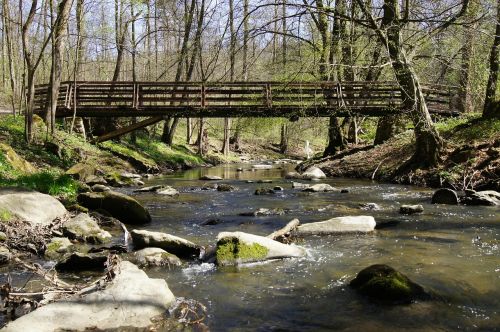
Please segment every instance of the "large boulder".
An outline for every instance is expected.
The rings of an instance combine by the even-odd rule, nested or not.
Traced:
[[[48,225],[57,218],[61,218],[65,216],[67,212],[66,208],[56,199],[51,196],[27,189],[19,188],[0,188],[0,211],[6,212],[12,216],[25,220],[33,224],[37,224]]]
[[[386,304],[401,304],[410,303],[416,300],[420,300],[429,298],[429,296],[420,285],[416,284],[403,274],[386,265],[380,265],[376,264],[364,269],[350,282],[350,286],[362,294],[378,302]]]
[[[36,170],[30,163],[20,156],[8,145],[0,143],[0,152],[6,160],[14,169],[23,173],[34,173]]]
[[[492,190],[487,191],[482,191],[478,192],[472,191],[467,191],[466,196],[463,201],[464,204],[469,205],[495,206],[500,205],[500,193]]]
[[[305,255],[304,250],[299,247],[283,244],[269,238],[241,232],[223,232],[218,234],[217,240],[216,257],[216,263],[219,265],[234,265],[243,263],[254,262],[272,259],[276,259],[296,257],[301,257]]]
[[[445,188],[444,188],[437,190],[433,195],[431,202],[433,204],[441,204],[454,205],[458,205],[459,201],[459,199],[457,193],[453,190]]]
[[[301,191],[305,192],[340,192],[340,190],[328,184],[318,184],[307,187]]]
[[[316,167],[312,167],[308,169],[303,173],[302,174],[302,178],[305,179],[322,179],[326,178],[326,175],[320,168]]]
[[[189,241],[179,237],[165,233],[142,230],[132,230],[131,234],[134,246],[136,249],[140,249],[150,247],[160,248],[179,257],[186,258],[199,258],[201,251],[201,247]]]
[[[324,235],[344,233],[365,233],[374,231],[376,224],[375,219],[370,216],[347,216],[345,217],[339,217],[320,222],[316,222],[300,225],[295,232],[297,236],[320,235]]]
[[[165,313],[175,300],[175,298],[164,279],[150,279],[143,270],[142,272],[138,267],[127,261],[122,261],[116,270],[118,274],[105,289],[83,296],[76,296],[65,301],[55,302],[42,307],[10,323],[3,330],[7,332],[24,331],[49,332],[54,331],[85,331],[98,330],[102,331],[109,330],[117,331],[124,330],[150,330],[146,328],[153,324],[152,319]]]
[[[61,259],[64,255],[69,253],[73,251],[74,246],[68,238],[57,237],[52,238],[50,243],[48,243],[45,252],[45,257],[52,260],[56,260]]]
[[[83,193],[77,196],[78,202],[83,206],[93,210],[102,209],[107,211],[113,217],[124,223],[131,224],[143,224],[151,221],[151,217],[149,213],[138,201],[131,197],[124,194],[112,191],[107,191],[105,192]]]
[[[150,247],[134,252],[134,256],[136,261],[138,265],[142,267],[161,266],[180,266],[182,263],[180,259],[176,256],[162,249]]]
[[[84,241],[95,244],[101,244],[109,241],[112,237],[110,233],[100,228],[96,221],[92,217],[85,213],[81,213],[76,216],[67,222],[63,226],[63,233],[70,238],[73,239]]]

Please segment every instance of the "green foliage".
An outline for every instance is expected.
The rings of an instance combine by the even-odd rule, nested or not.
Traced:
[[[220,241],[217,245],[216,257],[218,263],[223,265],[228,264],[234,264],[241,260],[242,262],[249,261],[254,261],[265,258],[267,255],[269,250],[265,247],[256,243],[249,245],[241,242],[237,239],[225,239]]]
[[[13,216],[10,212],[11,211],[3,210],[5,209],[0,209],[0,222],[7,222],[12,220]]]
[[[62,175],[55,172],[45,171],[39,173],[27,175],[22,175],[15,178],[0,178],[0,186],[12,186],[28,188],[44,193],[56,196],[60,196],[71,201],[76,197],[80,185],[68,175]]]

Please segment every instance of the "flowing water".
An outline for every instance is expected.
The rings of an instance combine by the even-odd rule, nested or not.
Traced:
[[[264,236],[283,226],[291,219],[298,218],[304,223],[348,215],[373,215],[379,227],[374,234],[310,237],[297,244],[307,249],[308,257],[231,267],[218,268],[211,264],[190,264],[180,269],[154,268],[146,271],[152,277],[165,278],[176,296],[195,299],[207,306],[208,317],[206,323],[214,331],[315,331],[338,330],[366,331],[415,330],[421,331],[450,330],[500,330],[500,209],[493,207],[439,206],[429,204],[432,191],[416,187],[386,184],[350,179],[329,179],[322,181],[339,188],[348,189],[350,193],[319,193],[307,194],[291,188],[291,181],[282,177],[292,166],[274,165],[272,170],[249,171],[250,165],[225,165],[207,169],[197,169],[152,179],[146,185],[167,184],[179,189],[180,195],[173,198],[147,193],[133,195],[150,209],[153,219],[144,229],[166,232],[183,237],[206,246],[215,244],[217,234],[222,231],[241,231]],[[374,263],[388,264],[439,296],[440,300],[397,306],[384,306],[371,303],[349,288],[348,283],[360,270]],[[223,182],[238,187],[234,193],[200,189],[206,182],[198,180],[200,175],[223,176]],[[240,213],[253,211],[259,208],[280,208],[286,211],[284,216],[244,217]],[[423,215],[405,216],[398,213],[400,204],[424,204],[425,211]],[[284,186],[284,191],[271,196],[253,196],[256,187]],[[358,206],[363,203],[376,203],[382,208],[378,211],[364,211]],[[246,180],[273,180],[272,184],[246,183]],[[201,225],[208,220],[218,220],[216,225]],[[236,172],[237,167],[247,168],[244,172]]]

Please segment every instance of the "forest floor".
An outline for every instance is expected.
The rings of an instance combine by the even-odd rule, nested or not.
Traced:
[[[303,170],[313,164],[321,168],[328,176],[340,177],[366,178],[380,181],[432,187],[447,187],[459,190],[469,189],[492,190],[500,190],[500,119],[483,120],[476,116],[465,118],[450,119],[437,124],[438,129],[445,142],[445,146],[439,166],[431,169],[408,169],[402,170],[401,166],[410,159],[414,150],[414,138],[413,131],[409,130],[380,145],[366,145],[352,146],[347,150],[335,156],[315,159],[303,164],[299,167]]]

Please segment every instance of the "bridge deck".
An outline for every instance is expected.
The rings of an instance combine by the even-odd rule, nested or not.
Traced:
[[[76,108],[76,115],[84,117],[130,117],[153,116],[204,117],[276,117],[309,116],[317,117],[354,115],[379,116],[401,113],[402,92],[395,82],[307,82],[295,83],[260,82],[212,83],[186,82],[162,82],[158,83],[144,82],[75,82],[63,82],[61,85],[56,116],[61,117],[71,116]],[[446,116],[458,115],[452,108],[455,90],[444,86],[428,85],[423,87],[430,113]],[[48,85],[38,85],[35,91],[35,113],[43,113],[47,107]]]

